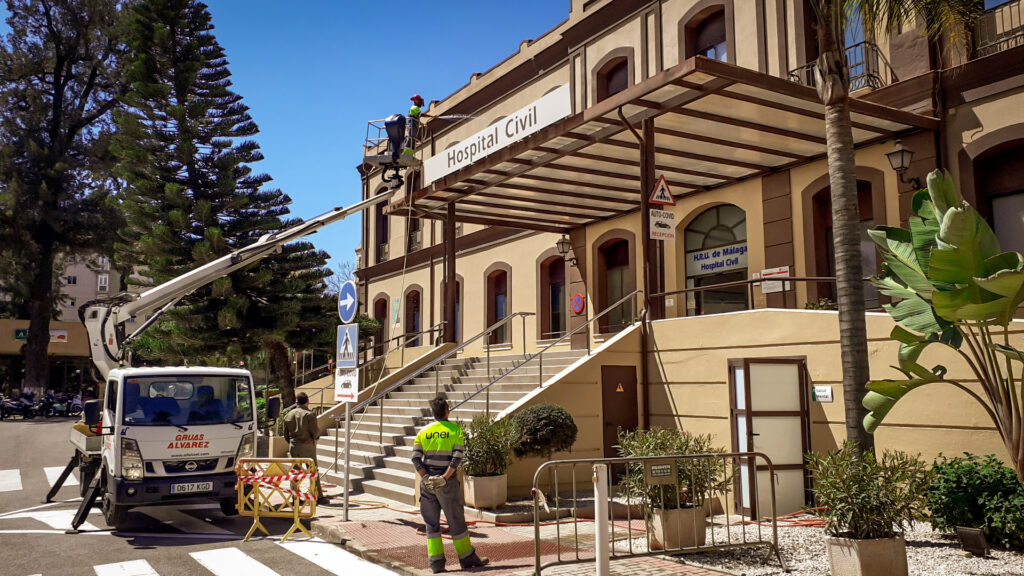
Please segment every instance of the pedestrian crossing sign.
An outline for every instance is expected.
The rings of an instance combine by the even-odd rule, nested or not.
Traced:
[[[656,185],[649,199],[649,203],[654,204],[672,206],[676,204],[675,200],[668,186],[664,175],[661,175],[658,180]]]

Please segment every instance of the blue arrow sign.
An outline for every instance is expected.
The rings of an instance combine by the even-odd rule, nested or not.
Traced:
[[[344,283],[341,287],[338,298],[338,311],[341,321],[346,324],[351,323],[355,317],[358,306],[358,302],[356,284],[352,280]]]

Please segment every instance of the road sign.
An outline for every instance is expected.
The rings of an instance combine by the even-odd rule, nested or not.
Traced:
[[[349,369],[343,369],[339,368],[335,374],[335,394],[334,401],[351,403],[357,401],[359,392],[359,371],[357,368]]]
[[[650,238],[654,240],[675,240],[675,214],[669,211],[654,209],[649,209],[650,225]]]
[[[654,204],[672,206],[677,205],[668,186],[664,175],[659,177],[659,178],[649,199],[649,203]]]
[[[571,303],[572,309],[575,314],[581,314],[585,311],[586,299],[582,294],[578,293],[572,297]]]
[[[338,326],[337,333],[337,367],[341,369],[348,368],[353,368],[357,367],[358,339],[359,324],[346,324]]]
[[[354,281],[348,281],[341,285],[338,298],[338,311],[341,321],[346,324],[351,323],[355,316],[358,305],[357,289]]]

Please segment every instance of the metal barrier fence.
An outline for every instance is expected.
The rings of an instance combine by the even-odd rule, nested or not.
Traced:
[[[779,551],[775,487],[773,481],[766,487],[757,487],[758,472],[767,472],[767,478],[775,478],[774,466],[766,455],[758,452],[736,452],[730,453],[547,461],[538,468],[533,479],[535,560],[535,575],[540,576],[544,569],[562,565],[596,561],[599,565],[607,560],[656,555],[695,553],[752,547],[766,547],[765,564],[773,554],[785,572],[789,570]],[[555,521],[542,521],[542,510],[555,516]],[[764,519],[753,520],[750,511]]]

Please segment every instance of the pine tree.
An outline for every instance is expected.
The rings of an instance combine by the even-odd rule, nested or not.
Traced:
[[[113,237],[108,233],[117,226],[117,211],[107,202],[109,174],[105,154],[111,124],[110,115],[122,90],[118,68],[121,46],[119,34],[120,4],[117,0],[6,0],[10,31],[0,42],[0,257],[4,291],[15,298],[13,314],[27,313],[30,321],[25,351],[25,386],[40,388],[49,385],[49,326],[61,294],[57,273],[62,255],[105,252]]]
[[[158,284],[251,243],[261,236],[295,222],[283,222],[291,199],[279,190],[265,188],[271,177],[253,172],[251,165],[263,158],[258,146],[251,138],[258,130],[240,96],[232,91],[226,55],[214,36],[211,16],[205,4],[194,0],[146,0],[133,7],[128,36],[133,59],[127,74],[134,90],[125,100],[126,108],[116,116],[119,129],[113,148],[120,161],[116,172],[128,183],[123,195],[127,225],[119,231],[116,259],[136,271],[133,284]],[[305,301],[316,301],[323,290],[327,254],[313,250],[308,242],[286,246],[281,254],[235,272],[185,297],[140,339],[134,351],[145,360],[172,363],[234,364],[240,359],[274,343],[287,342],[302,323]],[[279,376],[281,385],[291,384],[289,364]]]

